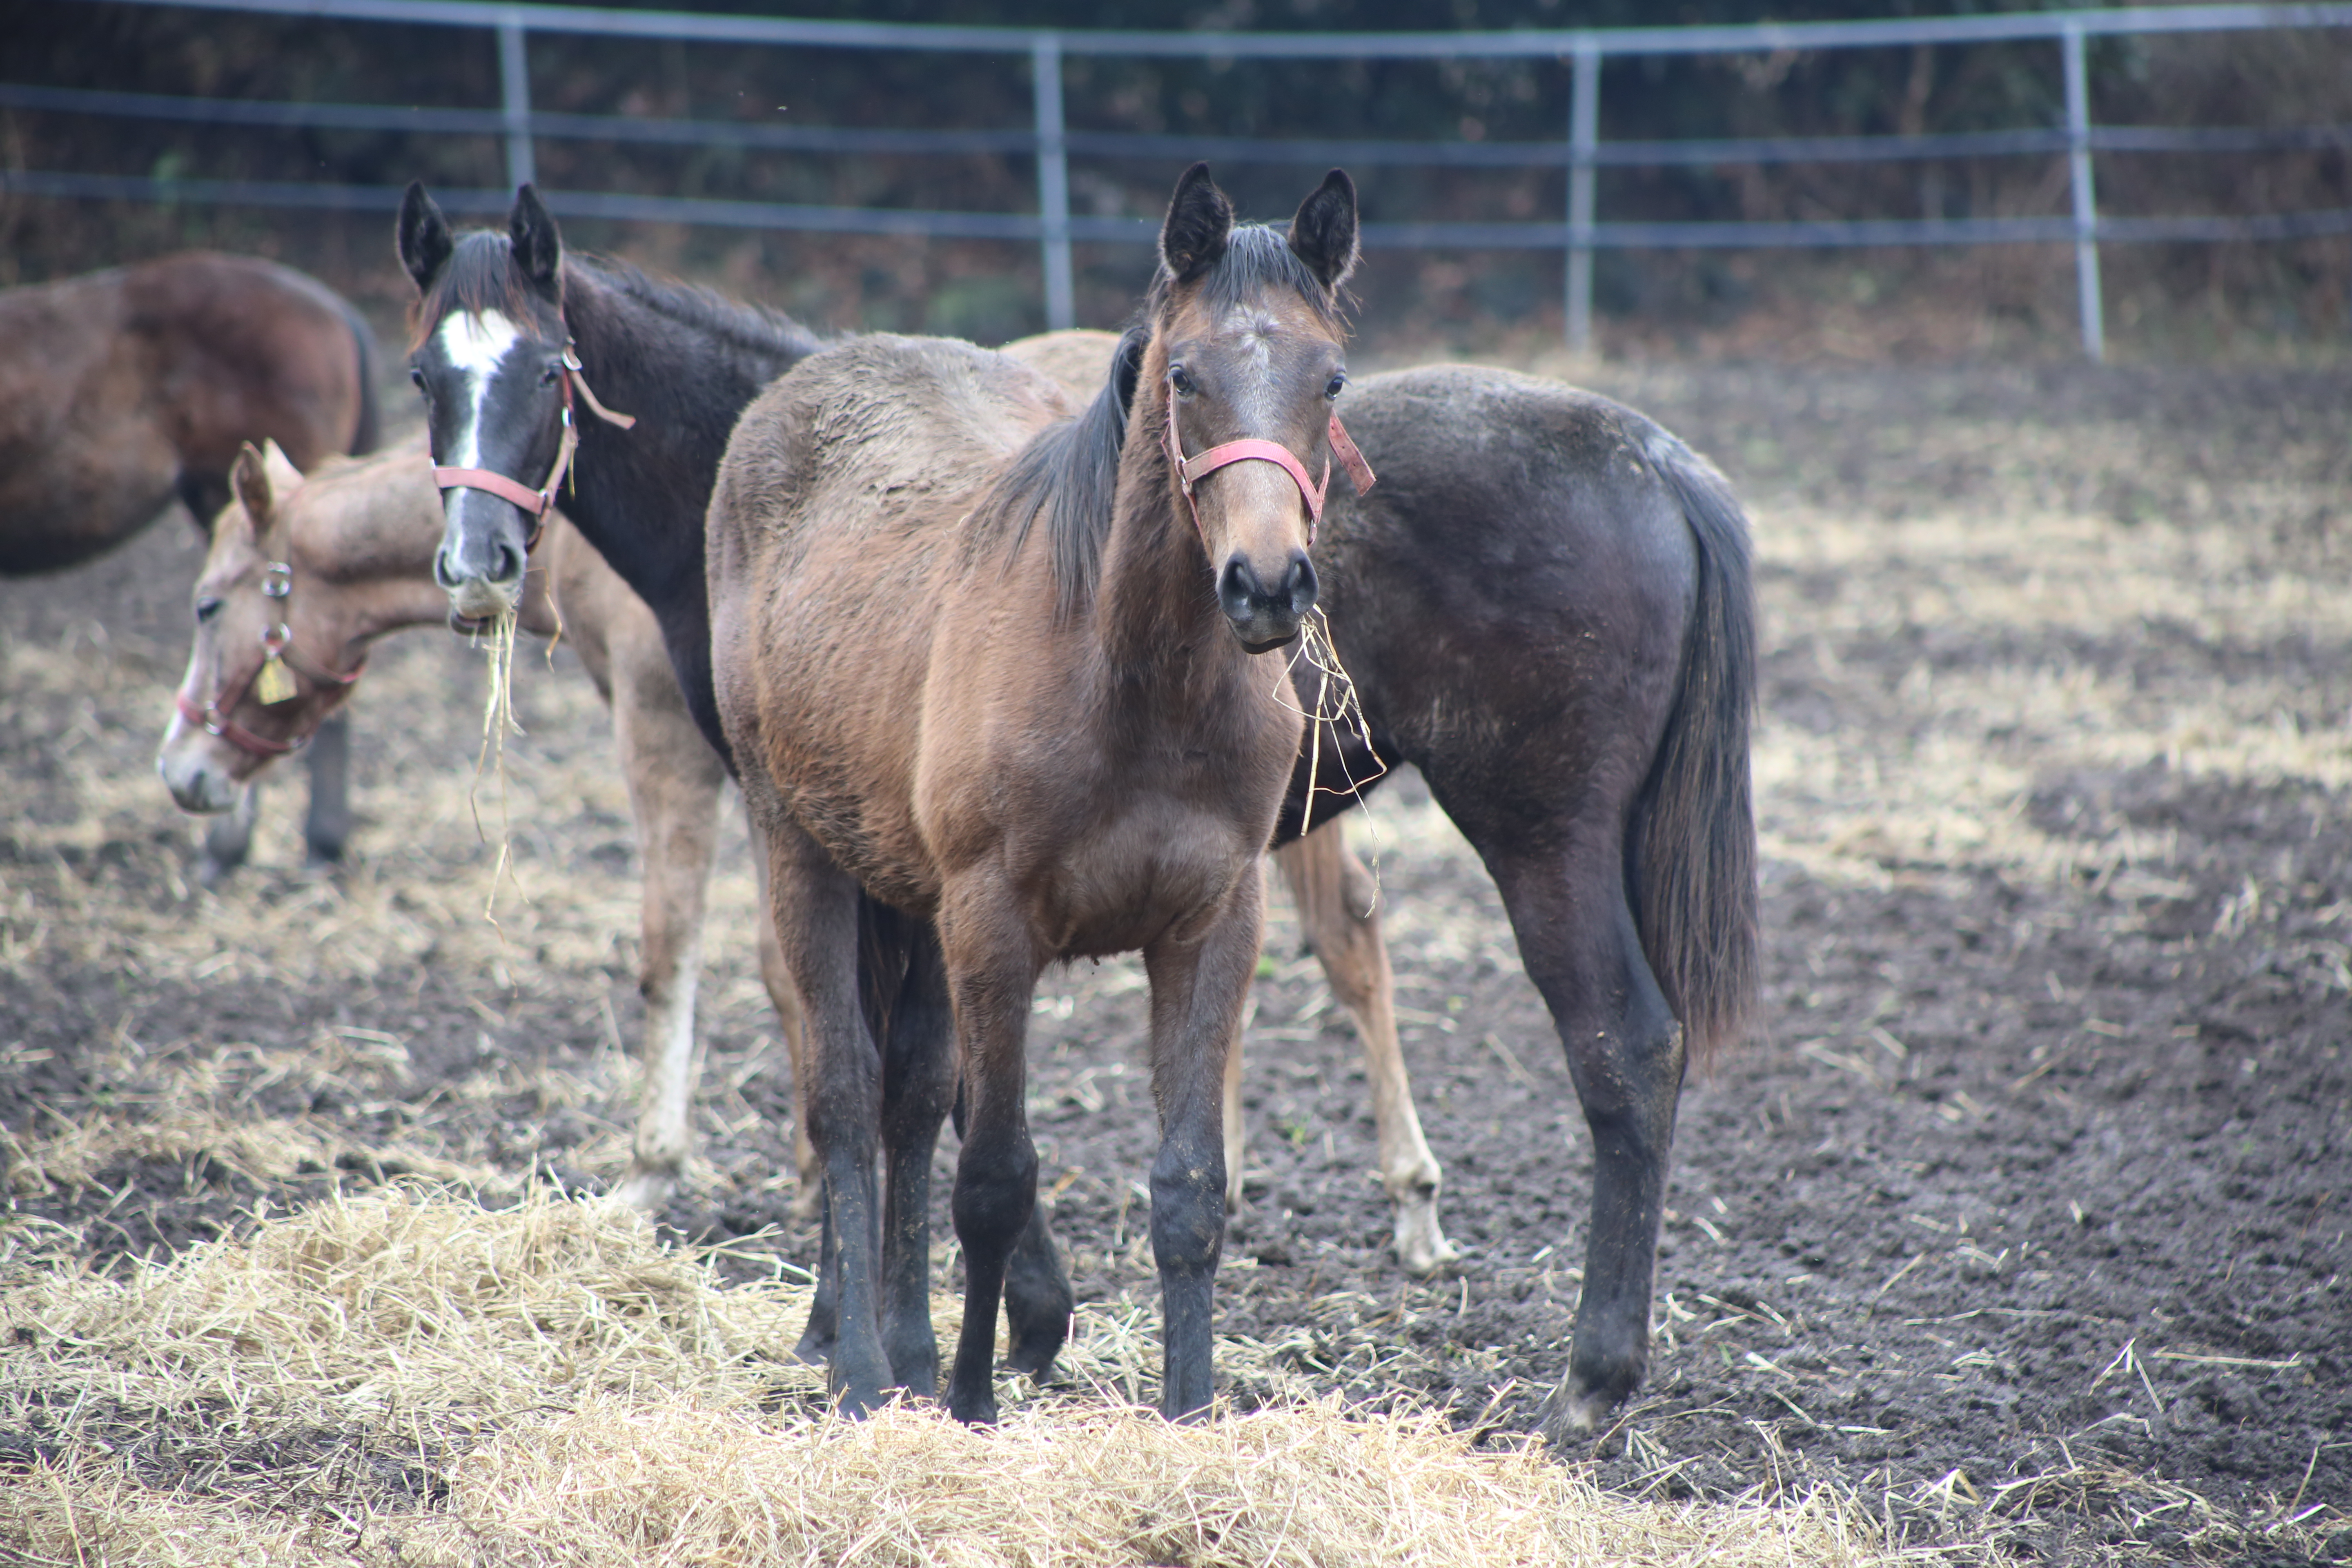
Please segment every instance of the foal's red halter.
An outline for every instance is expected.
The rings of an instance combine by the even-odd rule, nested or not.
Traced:
[[[200,707],[184,688],[174,693],[175,709],[184,720],[252,756],[267,760],[292,753],[306,742],[275,742],[239,726],[227,717],[272,660],[280,661],[321,686],[352,686],[365,670],[365,658],[346,675],[306,668],[290,657],[292,641],[289,624],[282,618],[260,634],[264,658],[233,689],[226,688]],[[286,562],[266,562],[262,593],[268,597],[283,601],[290,597],[291,566]]]
[[[1162,447],[1178,478],[1197,529],[1203,532],[1194,495],[1196,483],[1211,472],[1241,460],[1261,460],[1275,463],[1291,476],[1305,499],[1310,516],[1307,546],[1312,549],[1330,477],[1330,460],[1328,455],[1320,481],[1310,482],[1305,467],[1290,450],[1275,441],[1253,437],[1223,444],[1191,458],[1183,457],[1177,426],[1175,398],[1167,398],[1167,420]],[[1368,492],[1376,482],[1374,474],[1333,411],[1328,426],[1328,441],[1360,496]]]
[[[481,489],[509,501],[533,518],[534,525],[526,544],[526,553],[536,545],[576,449],[578,437],[574,418],[574,385],[591,410],[600,417],[624,430],[635,426],[635,416],[614,413],[604,406],[587,384],[573,345],[568,341],[562,357],[561,431],[558,456],[543,487],[536,491],[506,476],[486,468],[435,466],[433,471],[437,487],[443,491],[461,488]]]

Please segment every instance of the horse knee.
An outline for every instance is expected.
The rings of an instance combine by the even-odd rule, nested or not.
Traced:
[[[997,1158],[972,1158],[976,1145],[968,1142],[961,1158],[951,1200],[952,1219],[958,1237],[969,1253],[984,1250],[1000,1257],[1029,1224],[1035,1206],[1037,1159],[1026,1138]]]
[[[1161,1270],[1187,1274],[1206,1274],[1214,1268],[1223,1237],[1224,1170],[1221,1150],[1171,1159],[1165,1147],[1151,1173],[1152,1209],[1150,1229],[1156,1262]]]

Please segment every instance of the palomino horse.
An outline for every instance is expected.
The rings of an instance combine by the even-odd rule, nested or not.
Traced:
[[[1056,384],[1016,360],[945,340],[870,336],[807,359],[745,410],[721,464],[707,526],[714,684],[744,788],[769,848],[773,921],[809,1019],[807,1109],[838,1247],[839,1307],[831,1382],[847,1410],[870,1409],[891,1384],[932,1394],[927,1295],[890,1291],[876,1272],[875,1218],[898,1241],[902,1224],[875,1201],[875,1154],[894,1097],[946,1110],[956,1066],[968,1111],[951,1207],[964,1258],[965,1316],[945,1397],[959,1420],[993,1420],[992,1356],[1009,1254],[1034,1212],[1036,1157],[1025,1123],[1025,1028],[1035,980],[1049,963],[1140,949],[1151,984],[1151,1063],[1163,1140],[1153,1166],[1151,1233],[1164,1305],[1163,1413],[1202,1412],[1211,1400],[1212,1288],[1223,1230],[1223,1076],[1261,942],[1261,856],[1299,748],[1301,718],[1281,673],[1253,659],[1297,637],[1318,592],[1308,550],[1324,490],[1297,455],[1353,457],[1330,411],[1345,380],[1339,292],[1357,257],[1354,188],[1335,170],[1283,233],[1234,226],[1231,205],[1197,164],[1179,182],[1160,237],[1161,268],[1142,317],[1134,424],[1113,444],[1124,389],[1111,382],[1077,421]],[[867,1032],[856,974],[859,892],[932,923],[938,951],[912,926],[912,964],[940,963],[957,1039],[892,1082]]]
[[[0,575],[71,567],[113,547],[152,521],[176,496],[200,528],[227,501],[229,468],[242,442],[275,439],[305,469],[330,454],[368,452],[379,440],[373,337],[354,309],[312,279],[257,258],[192,252],[47,285],[0,291]],[[305,836],[314,861],[337,859],[350,827],[344,770],[348,735],[341,721],[322,731],[312,752],[312,804]],[[253,800],[211,832],[198,874],[212,881],[242,862],[250,838]]]
[[[1687,1060],[1739,1038],[1755,997],[1758,902],[1747,756],[1755,684],[1754,603],[1744,517],[1721,476],[1656,424],[1604,398],[1510,373],[1454,366],[1366,378],[1343,395],[1342,409],[1383,477],[1369,499],[1333,492],[1316,551],[1324,599],[1383,760],[1417,764],[1502,888],[1528,973],[1549,1005],[1595,1139],[1596,1184],[1573,1345],[1545,1427],[1558,1437],[1589,1425],[1637,1385],[1646,1365],[1648,1300],[1676,1100]],[[642,416],[634,432],[584,418],[568,511],[658,617],[705,734],[724,746],[710,696],[701,510],[729,429],[760,386],[815,346],[787,320],[612,266],[563,257],[555,224],[528,188],[519,194],[507,233],[455,236],[420,187],[411,187],[400,221],[400,253],[424,295],[415,366],[431,398],[496,435],[477,446],[478,460],[527,479],[548,471],[559,448],[563,403],[544,374],[572,355],[613,405]],[[1314,855],[1307,934],[1342,1000],[1374,993],[1394,1051],[1385,965],[1365,875],[1326,830],[1293,847]],[[520,588],[511,575],[530,523],[522,510],[470,502],[462,489],[437,570],[467,604]],[[1040,1227],[1029,1276],[1018,1253],[1005,1303],[1015,1331],[1009,1365],[1042,1371],[1059,1346],[1067,1308]],[[1381,1169],[1398,1207],[1401,1257],[1411,1202],[1433,1223],[1437,1163],[1381,1119]],[[495,334],[510,345],[485,377],[467,345]],[[1446,657],[1414,657],[1433,624],[1450,627]],[[1375,1104],[1411,1106],[1401,1070],[1386,1080]],[[1303,760],[1280,834],[1302,826]],[[943,1016],[943,1004],[898,1015],[908,1027]],[[1316,822],[1349,803],[1322,796]],[[1339,735],[1324,731],[1325,775]]]
[[[445,624],[449,605],[431,570],[445,522],[422,437],[358,461],[330,461],[306,481],[274,444],[244,450],[233,469],[233,500],[215,521],[207,561],[194,591],[197,626],[186,675],[158,756],[158,770],[183,808],[207,811],[315,732],[351,690],[376,638],[408,626]],[[517,622],[534,636],[562,635],[610,707],[643,865],[640,987],[646,1000],[643,1092],[631,1169],[617,1192],[635,1207],[659,1209],[689,1154],[695,1017],[704,910],[725,771],[688,715],[652,614],[559,513],[536,549]],[[801,1013],[763,911],[760,923],[759,963],[801,1080]],[[282,700],[266,704],[253,689],[264,638],[272,636],[294,688]],[[803,1117],[795,1131],[807,1208],[814,1213],[814,1164]]]

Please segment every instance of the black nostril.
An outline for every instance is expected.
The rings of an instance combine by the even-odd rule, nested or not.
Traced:
[[[1286,599],[1301,616],[1313,607],[1318,596],[1318,581],[1312,561],[1302,552],[1295,556],[1286,577]]]
[[[501,584],[520,580],[526,567],[523,553],[508,542],[500,541],[496,552],[497,571],[490,580]]]
[[[433,562],[433,574],[436,584],[446,591],[454,589],[460,580],[453,569],[448,550],[445,548],[436,552]]]

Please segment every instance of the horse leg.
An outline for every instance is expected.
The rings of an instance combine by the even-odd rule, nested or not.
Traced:
[[[1332,993],[1353,1017],[1362,1045],[1373,1097],[1381,1178],[1392,1205],[1394,1247],[1400,1262],[1410,1275],[1429,1275],[1458,1255],[1442,1231],[1436,1208],[1443,1171],[1424,1140],[1397,1032],[1392,977],[1376,905],[1378,889],[1368,869],[1348,850],[1339,821],[1331,822],[1276,853],[1298,909],[1307,942],[1321,963]]]
[[[696,1006],[707,888],[715,854],[718,805],[724,769],[679,704],[640,700],[635,680],[615,681],[613,704],[614,731],[636,832],[642,868],[640,990],[646,1003],[643,1039],[644,1089],[630,1170],[618,1191],[624,1201],[647,1213],[658,1212],[673,1193],[692,1148],[691,1107],[696,1083]]]
[[[1653,1276],[1678,1098],[1685,1064],[1683,1035],[1643,954],[1623,882],[1623,852],[1612,825],[1608,830],[1570,832],[1564,847],[1542,852],[1516,847],[1486,854],[1516,932],[1526,967],[1553,1015],[1594,1145],[1594,1179],[1584,1270],[1567,1373],[1545,1405],[1544,1429],[1555,1441],[1593,1428],[1640,1384],[1647,1369]]]
[[[753,863],[759,885],[756,922],[759,969],[786,1047],[794,1089],[795,1112],[793,1126],[793,1154],[797,1185],[789,1211],[795,1221],[803,1224],[818,1216],[822,1205],[822,1173],[809,1133],[805,1100],[811,1069],[807,1053],[805,1026],[799,1000],[777,939],[767,892],[767,863],[764,854],[754,853]],[[747,808],[747,823],[755,847],[759,841],[759,829]]]
[[[1029,1220],[1016,1239],[1007,1260],[1003,1297],[1008,1344],[1004,1368],[1041,1382],[1047,1378],[1054,1362],[1070,1335],[1076,1300],[1050,1230],[1045,1205],[1034,1204]],[[965,1100],[960,1092],[954,1098],[952,1112],[961,1140],[966,1126]]]
[[[336,712],[320,722],[305,751],[310,784],[310,804],[305,824],[306,860],[312,867],[330,867],[341,862],[353,824],[349,795],[350,721],[346,713]]]
[[[1036,1154],[1025,1120],[1025,1028],[1037,967],[1027,926],[1007,900],[991,897],[994,889],[951,889],[939,924],[964,1066],[965,1137],[959,1154],[951,1206],[966,1273],[964,1312],[949,1386],[949,1406],[955,1418],[968,1424],[993,1423],[996,1414],[992,1365],[998,1317],[1013,1248],[1035,1216]]]
[[[935,1397],[939,1382],[939,1351],[929,1315],[929,1175],[940,1130],[956,1096],[953,1025],[940,946],[927,922],[909,920],[908,962],[885,1045],[881,1123],[886,1180],[882,1226],[883,1339],[895,1384],[924,1398]]]
[[[1223,1081],[1230,1045],[1236,1035],[1259,953],[1264,879],[1255,867],[1239,879],[1228,905],[1192,944],[1165,941],[1145,951],[1151,1001],[1154,1093],[1161,1125],[1161,1143],[1151,1170],[1151,1236],[1163,1300],[1162,1414],[1172,1420],[1205,1413],[1213,1398],[1213,1282],[1224,1229]]]
[[[207,826],[194,872],[199,884],[207,888],[216,887],[247,861],[257,822],[261,785],[258,779],[246,784],[230,811],[214,818]]]
[[[836,1293],[827,1381],[845,1415],[863,1415],[880,1405],[891,1376],[878,1329],[877,1268],[878,1236],[875,1166],[879,1114],[880,1059],[861,1004],[859,983],[859,889],[799,826],[779,816],[762,821],[770,869],[769,902],[780,947],[803,1010],[814,1070],[802,1097],[824,1174],[830,1268]],[[811,1333],[819,1328],[813,1310]]]

